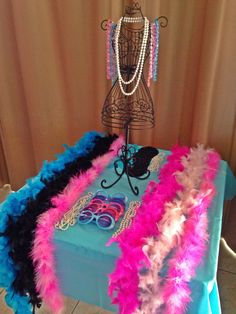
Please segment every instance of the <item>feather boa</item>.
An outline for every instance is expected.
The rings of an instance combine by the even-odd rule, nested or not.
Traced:
[[[167,275],[167,279],[163,287],[163,298],[165,305],[165,314],[181,314],[185,312],[187,304],[191,301],[191,291],[188,285],[189,281],[195,276],[197,266],[201,263],[207,248],[208,232],[207,233],[208,221],[207,211],[210,206],[216,191],[213,182],[217,173],[220,161],[219,155],[213,151],[208,151],[207,168],[203,175],[203,179],[198,192],[194,198],[194,204],[189,211],[188,219],[186,221],[184,225],[184,234],[174,255],[168,262],[169,266]]]
[[[181,189],[181,185],[177,181],[173,174],[177,171],[183,171],[184,168],[180,160],[189,153],[189,149],[186,147],[176,147],[172,149],[172,154],[167,157],[168,162],[161,168],[159,177],[160,183],[150,182],[142,199],[142,203],[131,226],[116,238],[122,253],[121,257],[117,261],[115,271],[110,275],[109,286],[109,294],[114,304],[119,304],[119,313],[132,314],[139,305],[138,296],[138,273],[149,264],[147,259],[142,249],[144,243],[144,239],[150,236],[157,235],[158,231],[156,227],[163,215],[165,210],[164,205],[166,202],[170,201],[176,196],[176,192]]]
[[[35,199],[38,194],[46,185],[41,180],[49,180],[63,169],[66,164],[74,160],[79,155],[83,155],[94,146],[94,140],[99,134],[96,132],[89,132],[78,142],[71,148],[67,147],[64,153],[57,155],[57,160],[50,162],[45,161],[40,171],[36,177],[29,179],[24,187],[18,191],[10,194],[5,202],[0,206],[0,286],[6,288],[6,302],[13,310],[17,314],[31,314],[31,309],[28,296],[22,296],[14,291],[12,284],[15,278],[16,269],[9,254],[9,245],[8,238],[4,235],[8,222],[8,217],[11,217],[15,221],[17,221],[26,208],[29,197]]]
[[[67,186],[62,193],[52,198],[53,207],[39,217],[35,233],[35,238],[31,254],[33,259],[36,271],[36,283],[37,289],[50,310],[56,314],[62,313],[63,309],[63,298],[59,286],[55,271],[54,250],[53,241],[54,226],[74,204],[78,198],[97,177],[116,155],[118,150],[123,145],[123,137],[120,137],[112,144],[109,152],[104,155],[93,160],[92,167],[84,173],[72,178]]]
[[[41,302],[33,279],[34,277],[34,269],[31,257],[30,256],[34,235],[34,231],[36,227],[37,217],[41,214],[46,211],[52,206],[51,202],[51,198],[61,192],[68,183],[71,177],[80,171],[84,171],[91,167],[91,162],[94,158],[107,152],[111,144],[118,136],[109,136],[103,137],[96,137],[94,140],[94,146],[92,150],[86,151],[85,155],[77,154],[76,159],[71,162],[66,164],[64,169],[62,170],[50,180],[42,180],[45,182],[45,186],[37,195],[34,199],[30,198],[27,203],[25,210],[16,222],[10,217],[8,223],[5,234],[8,238],[10,250],[9,253],[17,269],[13,285],[15,291],[22,295],[29,294],[31,305],[39,307]]]
[[[165,213],[158,225],[159,234],[158,238],[150,237],[144,240],[146,243],[143,247],[143,251],[148,258],[150,263],[149,269],[143,274],[139,274],[139,299],[141,303],[140,307],[136,312],[137,314],[146,313],[156,313],[158,308],[163,302],[161,295],[162,283],[162,278],[160,275],[165,259],[172,250],[179,245],[181,236],[183,235],[184,227],[184,223],[189,213],[189,209],[194,205],[194,196],[199,188],[203,174],[206,168],[206,160],[208,151],[203,148],[203,146],[198,146],[197,148],[191,149],[190,154],[182,159],[182,162],[184,166],[184,171],[175,173],[177,180],[182,186],[183,190],[178,192],[174,200],[165,204]]]

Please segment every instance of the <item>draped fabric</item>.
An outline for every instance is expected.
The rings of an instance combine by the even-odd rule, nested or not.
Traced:
[[[74,0],[40,0],[0,0],[0,183],[10,182],[13,189],[20,188],[26,178],[36,174],[44,159],[52,159],[55,153],[62,151],[62,143],[73,144],[86,131],[93,129],[104,130],[101,121],[101,111],[104,100],[111,86],[110,82],[106,80],[105,65],[106,37],[100,26],[101,20],[110,17],[116,22],[124,10],[125,4],[133,2],[129,0],[122,1],[102,0],[96,1]],[[235,87],[236,75],[236,63],[234,59],[236,54],[235,30],[236,26],[236,2],[232,0],[144,0],[139,2],[145,15],[151,20],[160,15],[168,16],[169,26],[161,29],[158,82],[151,84],[151,92],[155,107],[156,126],[152,129],[132,132],[130,141],[145,145],[151,145],[167,149],[177,142],[191,146],[199,142],[212,146],[228,161],[234,171],[236,170],[236,91]]]

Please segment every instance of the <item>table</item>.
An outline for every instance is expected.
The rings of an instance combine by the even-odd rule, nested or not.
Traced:
[[[106,276],[113,271],[117,257],[119,256],[119,249],[114,242],[109,248],[105,246],[112,235],[114,231],[102,231],[93,224],[83,225],[77,224],[66,231],[56,230],[54,238],[57,273],[60,281],[64,295],[77,299],[99,306],[111,311],[116,312],[116,307],[110,304],[110,300],[107,294],[108,281]],[[192,301],[188,307],[187,314],[220,314],[221,310],[216,277],[222,221],[223,203],[225,199],[232,199],[236,192],[236,181],[226,162],[221,160],[220,170],[215,181],[218,192],[209,211],[209,230],[210,236],[209,247],[202,266],[197,270],[197,274],[190,284],[192,292]],[[139,196],[134,196],[130,190],[125,176],[118,184],[106,191],[110,194],[118,191],[123,192],[128,196],[129,200],[139,200]],[[105,178],[112,182],[115,178],[113,172],[113,164],[110,164],[102,175],[94,183],[87,191],[95,192],[102,187],[100,185],[102,179]],[[157,180],[157,173],[152,173],[149,179],[145,181],[140,181],[133,179],[138,185],[140,191],[140,195],[144,193],[148,180],[152,179]]]

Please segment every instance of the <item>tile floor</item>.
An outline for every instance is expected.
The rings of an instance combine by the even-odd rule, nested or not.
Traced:
[[[110,312],[96,306],[92,306],[80,301],[77,301],[70,298],[66,298],[65,303],[65,314],[114,314]],[[4,297],[5,293],[3,289],[1,289],[0,294],[0,313],[3,314],[13,314],[13,311],[8,307],[6,305],[4,301]],[[38,314],[50,314],[44,306],[43,306],[38,310],[35,312]]]
[[[228,252],[223,243],[221,243],[219,260],[218,271],[218,282],[219,286],[222,309],[222,314],[236,314],[236,255],[235,257]],[[76,301],[70,298],[66,298],[66,309],[65,314],[111,314],[111,312],[106,311],[98,307],[92,306],[82,302]],[[12,311],[5,305],[4,298],[4,291],[3,288],[0,292],[0,314],[12,314]],[[50,314],[45,308],[44,306],[36,312],[39,314]]]

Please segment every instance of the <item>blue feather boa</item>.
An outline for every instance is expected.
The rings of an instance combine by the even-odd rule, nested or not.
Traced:
[[[86,133],[74,146],[70,147],[64,145],[66,149],[63,153],[56,155],[57,159],[51,162],[45,161],[38,175],[28,180],[26,185],[18,191],[10,194],[5,202],[0,207],[0,233],[2,233],[6,230],[6,226],[9,216],[16,220],[22,213],[26,207],[29,198],[35,198],[45,185],[41,180],[44,179],[49,180],[56,174],[63,170],[66,164],[81,156],[87,155],[88,151],[92,150],[95,144],[95,138],[102,135],[94,131]],[[13,292],[12,285],[15,275],[15,269],[12,260],[9,256],[9,249],[7,237],[0,236],[0,287],[4,287],[7,293],[5,298],[7,305],[11,307],[15,314],[32,314],[32,309],[28,297],[24,296],[23,297]]]

